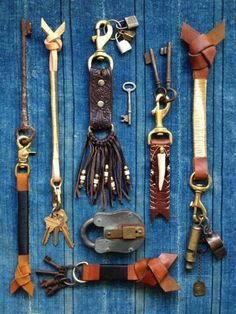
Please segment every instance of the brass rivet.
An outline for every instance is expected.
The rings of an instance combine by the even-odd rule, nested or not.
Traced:
[[[104,86],[105,85],[105,81],[103,79],[99,79],[101,80],[98,80],[98,85],[100,86]]]
[[[97,104],[100,108],[104,106],[104,102],[100,100],[100,101],[97,102]]]

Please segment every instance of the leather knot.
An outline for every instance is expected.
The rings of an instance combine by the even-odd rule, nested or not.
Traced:
[[[29,262],[29,256],[27,255],[19,255],[18,258],[18,264],[15,273],[15,277],[13,281],[11,282],[10,289],[11,294],[15,293],[21,286],[30,296],[33,296],[34,289],[34,285],[31,281],[31,270]]]
[[[65,29],[65,22],[64,22],[53,32],[52,30],[42,18],[41,22],[41,26],[44,31],[48,35],[44,42],[46,48],[50,51],[50,55],[49,62],[50,71],[57,71],[58,63],[57,53],[62,49],[62,44],[61,35],[64,33]]]
[[[190,26],[188,24],[184,23],[182,28],[181,37],[189,46],[189,55],[190,61],[193,71],[193,77],[198,78],[207,79],[208,75],[208,70],[214,60],[216,53],[216,46],[224,37],[224,22],[219,23],[212,31],[207,34],[201,34],[194,29]]]

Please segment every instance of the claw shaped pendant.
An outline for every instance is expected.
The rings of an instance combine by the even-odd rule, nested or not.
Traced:
[[[158,186],[160,192],[162,190],[165,178],[166,168],[166,154],[164,153],[164,149],[162,146],[160,150],[161,152],[157,154],[158,171],[159,175],[159,179]]]

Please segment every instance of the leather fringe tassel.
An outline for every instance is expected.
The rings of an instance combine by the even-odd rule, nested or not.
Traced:
[[[128,199],[129,190],[132,190],[132,186],[130,176],[130,172],[126,164],[122,149],[113,129],[110,132],[106,138],[98,139],[91,129],[89,129],[87,139],[83,151],[78,173],[75,189],[75,196],[80,197],[80,190],[85,186],[87,195],[90,197],[92,205],[96,203],[100,193],[100,207],[105,209],[107,206],[107,193],[109,201],[111,207],[113,207],[113,201],[117,198],[121,203],[124,196]]]

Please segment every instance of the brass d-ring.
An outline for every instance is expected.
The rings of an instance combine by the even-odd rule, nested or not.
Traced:
[[[78,268],[83,265],[88,265],[88,263],[84,261],[83,261],[81,262],[80,262],[73,268],[72,273],[73,277],[75,281],[81,284],[84,283],[88,282],[87,281],[80,279],[77,277],[76,272],[77,268]]]
[[[195,191],[199,191],[203,192],[209,189],[212,183],[212,179],[210,175],[207,176],[207,184],[205,185],[200,184],[202,185],[200,185],[192,183],[194,182],[194,178],[195,172],[193,172],[190,177],[189,182],[190,187]]]

